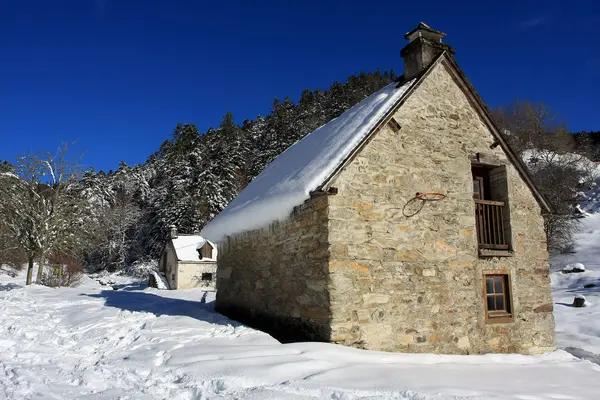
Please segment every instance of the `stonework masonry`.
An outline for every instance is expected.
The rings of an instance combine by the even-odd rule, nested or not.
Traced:
[[[535,312],[536,307],[552,304],[545,233],[540,209],[529,188],[525,185],[500,148],[490,149],[493,137],[445,66],[439,63],[394,116],[402,128],[397,133],[386,127],[377,133],[334,183],[339,195],[329,197],[330,239],[331,246],[330,273],[332,320],[332,339],[336,342],[373,349],[404,352],[465,353],[505,352],[538,353],[554,349],[554,324],[552,312]],[[508,190],[514,257],[479,258],[472,194],[471,155],[478,152],[492,155],[507,164]],[[507,324],[486,324],[483,293],[483,273],[497,270],[510,271],[515,321]],[[404,216],[403,207],[418,192],[440,192],[448,195],[443,201],[427,202],[419,213],[409,218]]]
[[[309,199],[286,220],[262,229],[235,235],[219,245],[217,310],[244,322],[290,338],[328,341],[356,347],[387,351],[465,354],[500,352],[533,354],[554,350],[554,327],[546,238],[539,204],[499,146],[490,150],[493,136],[443,61],[435,66],[393,117],[402,129],[381,128],[333,182],[338,194]],[[479,152],[506,166],[512,257],[479,257],[472,194],[471,157]],[[509,272],[514,320],[508,323],[490,323],[485,320],[483,275],[495,271]],[[408,218],[405,206],[418,192],[440,192],[446,194],[445,200],[425,203],[419,212]]]
[[[218,311],[254,327],[266,330],[282,341],[303,340],[330,341],[330,313],[328,285],[328,242],[327,197],[322,196],[310,200],[296,208],[287,220],[274,223],[268,227],[236,235],[219,244],[216,306]]]

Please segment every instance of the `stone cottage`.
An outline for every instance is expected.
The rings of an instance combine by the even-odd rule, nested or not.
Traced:
[[[409,43],[400,51],[404,61],[404,75],[398,83],[385,87],[290,147],[268,166],[201,234],[219,242],[217,311],[268,332],[283,340],[310,340],[332,342],[366,349],[406,352],[464,354],[499,352],[534,354],[555,349],[554,322],[543,214],[551,213],[551,206],[535,187],[525,167],[500,133],[486,107],[453,58],[454,50],[442,42],[444,34],[422,23],[405,35]]]
[[[198,235],[186,235],[178,233],[176,227],[171,227],[170,232],[170,236],[164,247],[159,260],[159,269],[165,276],[170,289],[184,289],[196,287],[204,287],[208,289],[215,289],[217,266],[217,250],[215,244]]]

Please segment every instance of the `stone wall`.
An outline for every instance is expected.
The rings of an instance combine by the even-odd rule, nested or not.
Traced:
[[[443,63],[439,64],[409,98],[394,116],[402,128],[396,132],[388,126],[381,129],[333,183],[339,194],[329,197],[330,284],[331,290],[332,340],[342,344],[380,350],[410,352],[456,353],[460,354],[498,352],[537,353],[554,349],[554,327],[546,239],[539,205],[499,146],[490,150],[493,137]],[[506,165],[513,257],[479,258],[472,195],[471,157],[477,153]],[[511,279],[514,322],[490,324],[485,321],[483,273],[496,270],[509,271]],[[447,195],[445,200],[425,203],[420,211],[411,217],[405,216],[419,210],[420,202],[409,202],[417,192],[441,192]]]
[[[273,223],[266,228],[243,233],[227,238],[218,245],[219,255],[218,263],[216,308],[219,312],[252,326],[265,330],[282,341],[301,340],[317,340],[328,341],[330,337],[330,314],[327,278],[328,264],[327,197],[323,196],[309,200],[295,209],[287,220]]]

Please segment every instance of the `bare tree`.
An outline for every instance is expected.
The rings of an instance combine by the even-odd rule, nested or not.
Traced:
[[[141,212],[130,193],[122,187],[117,190],[114,201],[107,213],[105,218],[106,224],[105,228],[108,234],[108,244],[110,255],[109,259],[116,259],[117,268],[122,268],[127,264],[129,257],[129,252],[133,235],[132,229],[133,229],[141,216]]]
[[[557,153],[572,152],[576,147],[576,142],[574,138],[569,132],[565,123],[544,104],[525,101],[521,102],[516,101],[505,107],[501,107],[493,111],[495,119],[504,132],[512,148],[520,153],[534,149],[550,151]]]
[[[514,102],[510,106],[497,109],[493,114],[511,146],[522,158],[528,167],[537,186],[554,206],[556,215],[547,216],[545,221],[550,251],[560,251],[570,247],[572,235],[576,227],[577,206],[580,189],[594,181],[595,165],[583,156],[575,153],[577,146],[576,140],[569,132],[565,124],[542,103]]]
[[[58,253],[76,255],[82,247],[84,239],[82,221],[87,208],[77,195],[75,190],[79,173],[78,159],[68,156],[68,145],[62,145],[56,153],[45,152],[38,154],[30,154],[19,158],[13,171],[0,173],[4,194],[0,199],[0,212],[5,218],[5,225],[14,241],[22,250],[28,262],[27,279],[26,284],[31,284],[33,279],[32,273],[35,261],[39,262],[37,281],[42,282],[44,262],[52,255]]]

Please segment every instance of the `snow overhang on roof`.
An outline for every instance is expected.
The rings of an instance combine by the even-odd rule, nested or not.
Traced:
[[[219,241],[225,236],[263,227],[277,220],[285,219],[292,211],[294,207],[301,204],[310,197],[310,193],[319,187],[336,169],[377,125],[380,120],[402,99],[415,81],[411,80],[398,87],[398,83],[393,83],[383,88],[349,109],[340,116],[315,130],[293,145],[281,154],[270,164],[219,214],[202,230],[202,235],[214,241]]]
[[[217,253],[217,247],[211,242],[199,235],[179,235],[178,237],[171,239],[175,250],[176,255],[179,261],[188,262],[203,262],[216,261]],[[213,258],[200,258],[198,250],[208,241],[213,247]]]
[[[330,180],[355,151],[376,129],[392,110],[402,103],[438,63],[445,60],[474,102],[476,107],[490,129],[494,138],[505,152],[540,205],[543,213],[553,213],[553,207],[535,186],[527,169],[503,137],[490,115],[486,105],[476,92],[449,52],[444,51],[418,76],[400,85],[393,83],[376,92],[346,111],[339,117],[318,128],[290,147],[269,164],[235,199],[202,230],[201,234],[213,241],[220,241],[226,236],[264,227],[275,221],[287,218],[296,206],[301,204],[310,197],[310,193],[320,188]]]

